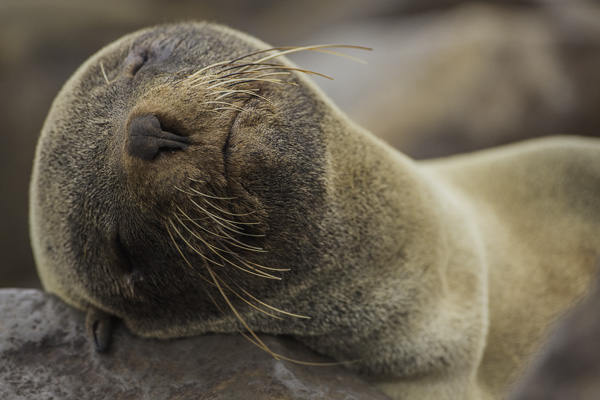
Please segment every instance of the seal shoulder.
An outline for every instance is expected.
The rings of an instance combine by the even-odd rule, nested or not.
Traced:
[[[593,215],[596,220],[600,218],[600,140],[594,138],[554,136],[540,139],[536,139],[488,150],[424,162],[423,168],[477,199],[494,203],[501,207],[510,203],[511,207],[524,206],[529,203],[536,203],[536,210],[543,211],[558,207],[570,214],[575,210]]]

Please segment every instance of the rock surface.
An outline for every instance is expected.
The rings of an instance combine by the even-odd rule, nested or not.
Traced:
[[[3,289],[0,294],[0,398],[13,400],[88,399],[207,399],[216,400],[313,399],[382,400],[388,398],[359,377],[340,366],[305,366],[275,359],[238,335],[211,335],[175,340],[149,340],[133,336],[122,325],[117,328],[111,350],[106,354],[97,354],[88,340],[84,327],[85,314],[70,307],[55,297],[37,290]],[[329,361],[290,339],[265,335],[260,337],[273,351],[298,360],[321,363]]]

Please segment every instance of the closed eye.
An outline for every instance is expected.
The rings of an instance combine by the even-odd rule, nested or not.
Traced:
[[[131,51],[125,59],[124,64],[123,70],[125,74],[133,78],[152,57],[151,50],[147,48],[140,48]]]
[[[129,72],[131,76],[135,76],[140,69],[146,64],[149,58],[149,50],[144,50],[133,54],[133,57],[128,66]]]

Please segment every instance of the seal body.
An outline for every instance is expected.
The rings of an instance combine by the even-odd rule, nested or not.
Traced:
[[[146,337],[169,338],[216,332],[244,332],[260,347],[258,332],[290,335],[368,376],[394,398],[443,399],[501,398],[525,367],[557,317],[586,294],[600,249],[600,141],[580,138],[550,138],[452,158],[417,163],[382,142],[344,116],[298,69],[281,57],[290,49],[269,49],[264,43],[222,26],[201,23],[163,26],[134,33],[103,49],[84,64],[65,85],[52,106],[38,144],[31,186],[31,237],[38,270],[45,288],[79,309],[121,317],[131,331]]]

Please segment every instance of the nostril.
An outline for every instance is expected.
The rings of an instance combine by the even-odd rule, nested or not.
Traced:
[[[154,115],[142,115],[132,119],[128,128],[128,134],[127,152],[133,157],[140,158],[144,160],[153,160],[162,151],[186,150],[190,144],[189,138],[162,130],[159,119]]]

